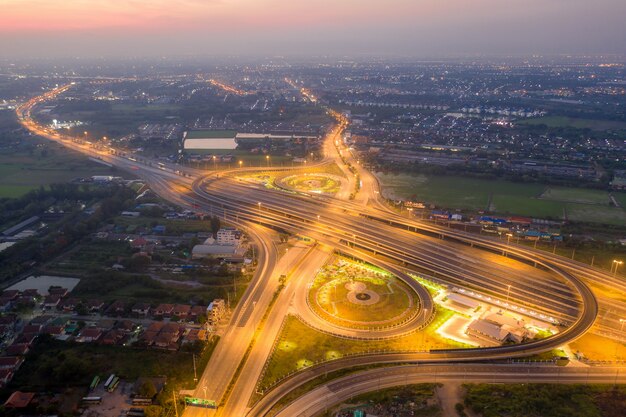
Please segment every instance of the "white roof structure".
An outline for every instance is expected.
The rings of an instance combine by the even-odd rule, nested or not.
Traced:
[[[474,309],[480,306],[480,303],[475,300],[457,293],[449,293],[447,296],[448,299],[458,304]]]
[[[480,319],[472,321],[468,327],[468,332],[472,333],[477,333],[481,335],[501,342],[507,339],[509,332],[498,325],[488,321]]]
[[[232,150],[237,148],[237,144],[234,138],[191,138],[184,140],[184,149],[201,149]]]
[[[214,256],[218,257],[223,256],[231,256],[235,254],[235,246],[231,245],[195,245],[192,250],[192,258],[200,258],[210,256]]]

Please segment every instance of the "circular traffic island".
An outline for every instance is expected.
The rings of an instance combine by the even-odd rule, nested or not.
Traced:
[[[343,179],[340,177],[335,175],[322,173],[310,173],[312,174],[302,173],[304,174],[290,175],[285,177],[277,178],[275,182],[277,186],[292,191],[296,191],[329,195],[333,195],[340,191]]]
[[[395,327],[414,317],[419,312],[419,303],[417,294],[405,283],[386,272],[357,264],[339,261],[322,269],[310,285],[308,295],[308,304],[315,314],[332,325],[352,329],[372,330]]]

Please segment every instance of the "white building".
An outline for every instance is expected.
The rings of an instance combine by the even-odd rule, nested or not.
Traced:
[[[241,232],[234,228],[221,228],[217,233],[216,245],[232,245],[236,246],[240,244],[241,236]]]
[[[195,245],[192,250],[192,259],[200,259],[209,257],[216,258],[231,258],[236,256],[236,247],[233,245]]]

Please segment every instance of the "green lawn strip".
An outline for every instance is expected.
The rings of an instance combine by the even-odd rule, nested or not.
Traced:
[[[467,347],[459,343],[447,340],[435,333],[436,329],[454,314],[451,310],[437,308],[435,317],[425,331],[414,333],[395,339],[379,341],[364,341],[340,338],[329,335],[313,329],[294,316],[288,316],[282,332],[277,341],[277,345],[260,382],[260,387],[267,388],[294,371],[302,370],[318,362],[337,359],[344,356],[377,351],[417,351],[426,349],[460,348]]]

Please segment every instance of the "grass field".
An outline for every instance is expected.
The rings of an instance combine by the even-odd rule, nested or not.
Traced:
[[[121,175],[115,171],[103,165],[91,161],[81,155],[66,149],[54,143],[45,142],[38,148],[31,153],[26,151],[19,151],[11,153],[4,153],[0,155],[0,198],[5,197],[13,198],[18,197],[33,189],[53,183],[65,183],[77,178],[90,177],[94,175]]]
[[[563,202],[567,202],[603,205],[608,206],[610,200],[608,192],[600,190],[576,188],[555,187],[550,186],[541,194],[540,198],[543,199]]]
[[[545,117],[528,119],[517,123],[524,125],[545,125],[551,128],[570,127],[581,129],[589,129],[598,131],[626,129],[626,122],[594,119],[575,118],[560,116],[549,116]]]
[[[626,192],[614,192],[612,195],[617,201],[620,206],[624,209],[626,209]]]
[[[406,351],[415,351],[429,349],[457,348],[466,346],[444,339],[435,333],[436,329],[454,313],[449,310],[442,308],[437,308],[435,317],[425,331],[386,341],[360,341],[335,337],[312,329],[294,316],[288,316],[282,332],[277,341],[277,345],[274,352],[270,358],[267,368],[262,377],[261,386],[267,387],[291,372],[309,367],[317,362],[336,359],[346,355],[385,350]]]
[[[412,290],[405,284],[389,274],[348,261],[343,258],[334,263],[327,265],[316,275],[308,294],[310,306],[323,318],[337,325],[354,328],[367,328],[397,324],[414,313],[418,307],[417,300]],[[350,294],[355,285],[360,286],[365,291],[372,291],[374,297],[379,297],[377,302],[370,305],[360,305],[350,301]]]
[[[310,175],[295,175],[286,177],[280,180],[280,183],[291,189],[295,189],[306,192],[315,192],[329,194],[335,194],[341,189],[341,182],[336,179],[321,175],[315,174]]]
[[[626,225],[626,211],[622,208],[583,204],[567,204],[567,209],[568,219],[575,221],[584,221],[602,223],[620,225]]]
[[[601,190],[546,186],[540,184],[518,183],[500,180],[488,180],[450,176],[434,176],[402,174],[398,175],[384,174],[378,173],[385,195],[390,198],[405,198],[425,202],[443,208],[479,211],[490,209],[494,212],[502,215],[511,214],[543,218],[561,219],[565,214],[570,220],[624,225],[626,221],[626,193],[612,193],[616,200],[624,204],[622,208],[609,206],[609,193]]]

